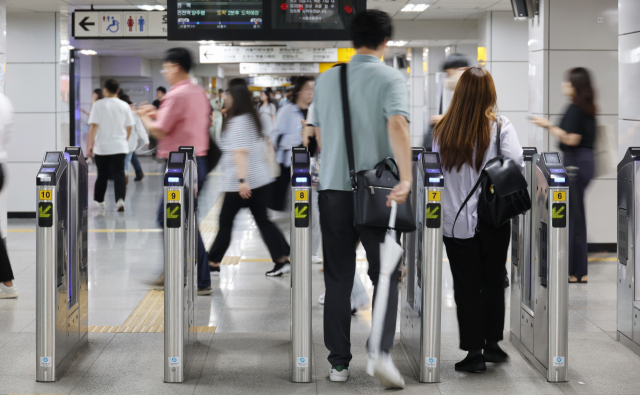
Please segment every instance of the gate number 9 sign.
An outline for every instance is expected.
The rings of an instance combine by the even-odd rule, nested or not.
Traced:
[[[180,191],[175,190],[171,190],[167,192],[167,200],[170,201],[179,201],[180,199]]]

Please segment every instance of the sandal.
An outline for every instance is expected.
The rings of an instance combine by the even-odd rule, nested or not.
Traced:
[[[579,282],[578,278],[574,275],[570,275],[569,278],[569,283],[577,283]]]
[[[588,283],[588,275],[583,275],[585,276],[582,276],[578,282],[581,283]]]

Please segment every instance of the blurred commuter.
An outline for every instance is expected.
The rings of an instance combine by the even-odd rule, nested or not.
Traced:
[[[443,224],[444,241],[453,277],[460,336],[460,348],[469,352],[465,359],[455,364],[455,370],[471,372],[486,372],[486,362],[506,362],[509,356],[497,345],[503,338],[505,314],[504,287],[504,272],[510,240],[510,221],[498,228],[479,220],[476,212],[481,191],[478,189],[463,208],[456,223],[455,232],[453,227],[456,216],[467,196],[468,191],[472,190],[487,162],[497,156],[496,93],[492,77],[487,71],[476,66],[465,71],[457,84],[450,107],[444,117],[435,127],[433,151],[440,153],[444,175],[446,179]],[[501,117],[500,145],[502,155],[513,161],[524,170],[523,152],[513,125],[506,117]]]
[[[135,121],[132,131],[128,140],[129,152],[125,157],[125,176],[126,184],[128,184],[128,177],[131,164],[133,164],[136,176],[134,181],[140,181],[144,177],[144,173],[142,169],[139,161],[135,152],[138,148],[139,142],[147,146],[149,145],[149,138],[140,118],[134,111],[132,107],[131,111]],[[128,95],[121,95],[120,99],[127,103],[131,107],[133,104]]]
[[[356,269],[356,248],[360,239],[366,251],[369,264],[369,276],[376,288],[380,271],[380,245],[386,234],[386,228],[354,227],[354,206],[345,139],[340,77],[341,66],[322,73],[316,85],[313,122],[317,126],[322,155],[319,179],[319,205],[324,257],[324,277],[326,288],[324,311],[324,342],[330,353],[328,359],[331,365],[330,381],[346,381],[349,376],[349,364],[352,358],[350,336],[351,312],[350,300]],[[380,10],[368,10],[355,16],[352,22],[351,32],[356,54],[347,67],[348,91],[353,129],[353,141],[355,172],[370,169],[387,157],[395,157],[398,164],[400,179],[387,198],[401,204],[408,198],[412,178],[410,137],[408,129],[409,107],[405,77],[399,71],[385,65],[381,60],[392,33],[391,17]],[[404,388],[404,379],[392,362],[389,352],[393,344],[396,327],[399,276],[394,275],[390,277],[388,307],[382,337],[381,350],[383,354],[374,365],[374,373],[386,387]]]
[[[443,82],[442,86],[438,88],[436,100],[437,106],[437,113],[430,118],[430,124],[424,137],[424,148],[431,151],[433,139],[433,128],[444,116],[448,109],[454,91],[458,81],[463,72],[469,67],[469,61],[464,55],[457,53],[453,53],[448,56],[442,66],[442,71],[446,73],[447,77]]]
[[[281,101],[284,96],[283,97],[283,93],[281,89],[277,89],[275,92],[275,96],[274,97],[276,101],[277,101],[279,105]]]
[[[271,88],[266,88],[266,93],[271,103],[272,103],[276,106],[276,110],[279,110],[279,103],[277,99],[276,101],[275,94]]]
[[[223,117],[222,110],[224,106],[224,102],[223,95],[224,91],[222,89],[218,90],[214,90],[210,102],[212,110],[213,130],[213,136],[211,136],[214,141],[219,141],[221,134],[223,121]]]
[[[152,104],[157,108],[155,109],[159,109],[162,101],[167,93],[167,91],[165,87],[161,86],[159,86],[156,91],[156,100],[154,100]]]
[[[203,88],[191,83],[189,75],[192,65],[191,53],[186,48],[173,48],[165,51],[162,73],[166,81],[171,85],[171,89],[163,98],[161,108],[157,110],[154,106],[143,106],[138,110],[138,114],[150,135],[158,139],[157,155],[166,162],[170,152],[176,152],[180,146],[191,146],[195,147],[198,181],[197,190],[201,191],[208,173],[209,128],[210,124],[211,108]],[[207,261],[206,251],[199,230],[198,232],[198,295],[208,295],[212,293],[210,271]],[[157,219],[159,226],[164,227],[164,198],[158,206]]]
[[[98,173],[94,188],[94,202],[100,209],[105,207],[104,201],[109,175],[113,176],[116,206],[119,212],[124,211],[125,207],[126,188],[125,171],[124,167],[125,157],[129,152],[128,140],[131,134],[132,127],[135,123],[132,111],[128,104],[118,98],[119,84],[115,79],[110,79],[105,82],[103,93],[105,98],[94,102],[89,118],[90,129],[88,143],[88,157],[94,158]]]
[[[307,118],[309,106],[313,100],[314,90],[314,82],[313,78],[304,76],[297,79],[292,95],[292,99],[291,103],[282,108],[276,115],[274,127],[271,133],[271,142],[275,149],[276,153],[276,159],[281,167],[281,174],[277,179],[273,187],[273,199],[268,207],[279,212],[285,210],[288,195],[288,187],[290,179],[291,153],[291,148],[302,146],[302,131],[303,121]]]
[[[286,92],[280,100],[279,103],[280,107],[283,107],[287,105],[290,101],[290,99],[292,95],[292,90],[290,89],[286,91]]]
[[[14,276],[4,240],[0,240],[0,299],[18,298],[18,289],[14,282]],[[4,94],[0,93],[0,162],[6,161],[7,157],[7,153],[6,148],[11,136],[13,124],[13,114],[14,110],[11,102]],[[5,167],[0,163],[0,192],[3,188],[4,184],[4,171]]]
[[[98,88],[93,91],[92,96],[92,100],[90,108],[88,112],[84,109],[80,111],[88,117],[92,108],[94,103],[98,100],[102,99],[104,96],[101,89]],[[87,149],[88,134],[90,126],[87,121],[82,130],[81,141],[81,146],[83,147],[83,151],[87,153]]]
[[[277,109],[275,104],[270,101],[268,95],[265,90],[260,93],[260,100],[257,109],[260,117],[262,130],[263,135],[269,138],[272,129],[275,122],[276,113]]]
[[[322,259],[318,255],[321,245],[321,234],[318,201],[318,188],[320,160],[320,149],[319,142],[317,138],[317,129],[313,121],[313,110],[314,104],[311,103],[306,121],[303,121],[303,139],[302,146],[308,148],[311,160],[310,164],[312,181],[312,214],[311,218],[312,226],[311,232],[312,238],[312,263],[322,263]]]
[[[569,282],[573,283],[577,282],[586,283],[588,279],[588,257],[585,207],[584,202],[585,190],[594,176],[595,166],[593,151],[596,132],[596,118],[595,94],[592,84],[590,74],[585,68],[579,67],[570,70],[567,74],[567,81],[562,83],[563,93],[573,101],[567,108],[559,126],[555,125],[545,118],[537,117],[532,118],[533,123],[548,130],[560,140],[560,148],[564,153],[564,164],[568,172],[576,173],[574,177],[570,177],[571,183],[569,222],[571,231],[569,241]]]
[[[223,153],[221,161],[224,174],[220,188],[225,192],[219,220],[219,231],[208,255],[209,265],[218,269],[231,240],[234,219],[241,208],[249,208],[260,231],[260,235],[267,246],[275,266],[271,271],[267,272],[267,276],[279,276],[290,271],[290,263],[287,257],[290,255],[290,248],[280,230],[268,219],[266,202],[269,195],[268,185],[274,181],[270,171],[264,149],[265,137],[261,130],[261,122],[251,100],[251,94],[245,81],[238,78],[230,81],[226,99],[229,110],[222,133],[221,146]]]

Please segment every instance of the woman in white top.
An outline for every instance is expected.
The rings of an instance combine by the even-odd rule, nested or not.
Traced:
[[[454,227],[455,217],[466,197],[476,183],[485,164],[497,155],[496,138],[496,107],[497,97],[493,80],[489,72],[479,67],[473,67],[463,73],[457,85],[448,111],[434,129],[433,151],[440,153],[442,166],[445,177],[443,211],[444,242],[449,260],[454,282],[454,295],[457,307],[460,337],[460,348],[469,352],[464,360],[455,364],[455,369],[460,371],[477,372],[486,371],[486,362],[500,363],[508,360],[508,355],[497,345],[503,338],[505,314],[504,287],[504,273],[510,239],[510,222],[498,228],[478,220],[477,209],[480,188],[463,209]],[[501,117],[501,153],[524,169],[523,152],[512,124],[506,117]]]
[[[213,270],[217,270],[231,241],[232,229],[235,216],[243,208],[249,208],[260,231],[260,235],[267,246],[275,265],[274,269],[266,273],[270,276],[279,276],[290,271],[290,263],[287,257],[290,255],[290,247],[280,230],[267,217],[267,200],[270,196],[269,184],[273,183],[274,179],[265,154],[266,139],[261,131],[260,120],[253,105],[250,92],[244,79],[232,79],[229,84],[229,88],[226,98],[226,105],[229,109],[224,123],[220,145],[222,151],[221,164],[224,175],[220,187],[225,193],[219,220],[219,231],[209,253],[209,263]]]
[[[262,131],[265,136],[269,138],[272,129],[275,122],[276,112],[276,105],[271,102],[268,95],[265,91],[262,91],[260,95],[260,102],[258,105],[258,110],[262,127]]]

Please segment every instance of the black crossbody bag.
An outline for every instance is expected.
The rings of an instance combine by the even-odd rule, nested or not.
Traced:
[[[501,117],[497,115],[497,156],[489,161],[483,169],[477,182],[461,206],[456,216],[452,230],[454,240],[455,238],[455,224],[461,212],[480,185],[482,186],[477,207],[478,219],[496,228],[500,227],[515,217],[531,209],[531,203],[526,180],[513,160],[504,157],[501,153]]]
[[[387,197],[393,188],[400,180],[397,164],[393,158],[387,157],[377,164],[374,169],[360,171],[356,173],[354,155],[351,123],[347,84],[347,65],[343,63],[340,67],[341,88],[344,126],[350,179],[353,193],[354,205],[354,225],[372,227],[388,228],[391,208],[386,206]],[[405,203],[397,206],[397,213],[395,229],[402,232],[410,232],[416,229],[415,220],[411,204]]]

